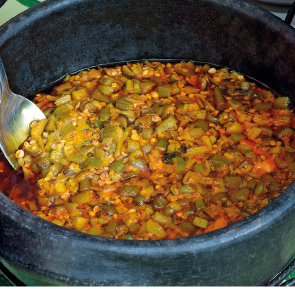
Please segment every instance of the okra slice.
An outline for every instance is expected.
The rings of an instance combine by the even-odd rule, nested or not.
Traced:
[[[139,194],[140,190],[141,189],[137,186],[131,185],[127,185],[123,186],[120,190],[120,194],[125,197],[134,197]]]
[[[162,133],[167,130],[169,130],[174,129],[177,123],[177,121],[174,117],[170,115],[167,119],[162,122],[158,127],[156,127],[155,131],[157,134]]]
[[[158,92],[160,97],[169,97],[171,96],[169,88],[169,86],[166,82],[166,84],[159,85],[158,88]]]
[[[197,227],[203,228],[203,229],[207,228],[208,224],[208,221],[206,219],[199,217],[195,217],[194,222],[193,220],[193,225],[195,225]]]
[[[117,160],[113,162],[109,167],[111,169],[117,172],[118,173],[122,173],[124,170],[126,165],[121,161]]]
[[[127,100],[128,99],[123,98],[119,98],[116,103],[116,107],[119,109],[126,111],[131,109],[134,105],[132,102]]]

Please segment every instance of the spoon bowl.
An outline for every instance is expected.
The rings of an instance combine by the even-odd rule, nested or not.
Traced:
[[[16,170],[19,166],[19,165],[15,158],[14,153],[30,134],[30,123],[35,120],[45,119],[45,116],[41,110],[33,103],[31,101],[20,95],[15,94],[10,90],[5,70],[1,58],[0,59],[0,128],[0,148],[11,165]]]

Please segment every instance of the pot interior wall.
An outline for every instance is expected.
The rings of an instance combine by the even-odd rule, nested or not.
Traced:
[[[295,71],[294,66],[295,52],[293,43],[288,43],[282,36],[289,38],[292,30],[280,20],[256,7],[245,1],[178,1],[114,1],[102,0],[98,2],[93,0],[82,1],[74,0],[70,1],[50,1],[41,7],[33,7],[26,17],[20,19],[3,28],[1,32],[5,34],[0,43],[0,52],[7,71],[12,90],[27,96],[31,95],[67,73],[94,65],[119,61],[147,59],[189,59],[213,63],[229,67],[253,77],[270,86],[280,94],[293,96],[295,84]]]
[[[132,0],[47,0],[22,14],[0,28],[0,54],[6,67],[11,89],[28,97],[68,73],[95,65],[129,60],[152,59],[189,59],[226,66],[253,77],[268,85],[280,94],[294,98],[295,78],[295,68],[294,31],[279,19],[246,1],[238,0],[221,1],[217,0],[162,0],[138,1]],[[28,212],[18,209],[3,198],[0,204],[0,257],[25,276],[29,276],[31,270],[34,280],[39,276],[47,282],[52,278],[54,284],[73,285],[123,285],[154,285],[261,285],[286,264],[295,254],[293,224],[294,215],[291,211],[292,189],[271,207],[284,217],[272,225],[273,216],[268,210],[234,227],[243,230],[241,237],[228,228],[228,237],[219,238],[227,229],[197,239],[169,241],[161,252],[161,242],[130,246],[121,242],[119,247],[112,241],[100,240],[88,235],[81,237],[79,232],[71,232],[28,216]],[[173,252],[168,259],[162,258],[169,250]],[[81,257],[75,248],[80,248],[85,254]],[[16,240],[21,240],[22,245],[14,246]],[[28,223],[22,225],[19,217]],[[139,273],[140,266],[145,269]],[[110,280],[109,271],[113,274]],[[31,248],[32,242],[36,248]],[[15,256],[10,256],[15,250]],[[206,251],[201,251],[200,246]]]

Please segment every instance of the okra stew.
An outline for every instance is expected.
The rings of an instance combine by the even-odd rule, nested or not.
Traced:
[[[34,100],[48,118],[31,124],[31,134],[15,155],[22,169],[22,174],[9,172],[4,162],[0,162],[2,176],[1,187],[16,203],[40,217],[57,225],[89,234],[105,237],[134,240],[153,240],[178,238],[201,234],[218,229],[239,221],[261,209],[283,192],[295,177],[295,147],[293,127],[295,123],[294,113],[289,107],[289,97],[275,97],[272,91],[246,78],[242,74],[223,68],[216,68],[191,62],[166,63],[146,61],[142,63],[130,63],[109,68],[92,68],[74,75],[67,75],[63,81],[54,87],[50,93],[38,93]]]

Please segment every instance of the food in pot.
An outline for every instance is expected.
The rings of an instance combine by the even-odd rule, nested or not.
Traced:
[[[273,92],[245,79],[243,75],[225,68],[219,69],[205,65],[199,65],[191,62],[171,63],[150,62],[146,61],[108,68],[89,69],[76,75],[69,75],[49,93],[37,94],[35,101],[48,118],[31,124],[31,134],[15,155],[22,168],[27,185],[25,190],[31,192],[29,198],[22,198],[20,185],[15,185],[10,191],[10,197],[20,205],[34,214],[57,225],[98,236],[133,240],[152,240],[180,238],[209,232],[242,220],[265,206],[285,190],[295,178],[294,113],[288,108],[290,100],[286,97],[275,98]]]

